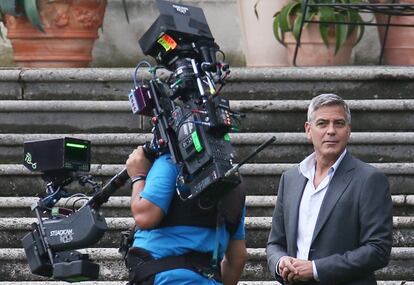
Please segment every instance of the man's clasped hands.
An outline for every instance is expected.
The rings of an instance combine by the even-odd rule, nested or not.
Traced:
[[[312,261],[299,259],[287,256],[281,258],[278,266],[279,274],[286,282],[291,283],[313,280],[314,279]]]

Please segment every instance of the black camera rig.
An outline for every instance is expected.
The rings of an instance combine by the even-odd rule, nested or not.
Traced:
[[[31,226],[31,231],[22,238],[22,242],[29,266],[32,273],[38,275],[69,282],[76,282],[99,279],[99,265],[89,258],[89,255],[75,250],[92,246],[102,238],[107,229],[105,218],[101,210],[101,206],[108,201],[109,197],[129,179],[126,170],[121,171],[102,187],[94,181],[91,175],[86,174],[90,168],[90,141],[66,137],[64,138],[24,142],[24,166],[31,171],[42,172],[42,178],[46,183],[46,191],[32,207],[37,219]],[[70,195],[66,187],[77,180],[81,186],[88,185],[92,187],[92,196],[79,193]],[[271,139],[260,146],[248,157],[232,169],[237,172],[239,166],[245,162],[275,139]],[[63,206],[56,204],[63,198],[68,198]],[[68,206],[70,199],[74,199],[71,207]],[[83,204],[77,204],[83,201]]]
[[[228,100],[220,96],[220,90],[230,72],[228,65],[217,59],[217,53],[222,54],[211,33],[202,9],[194,7],[157,0],[160,15],[139,41],[144,54],[154,57],[159,66],[153,67],[146,61],[138,63],[134,76],[134,87],[129,95],[131,106],[133,113],[151,117],[150,121],[153,127],[154,138],[146,147],[146,152],[155,156],[168,151],[175,162],[181,166],[181,172],[177,179],[177,189],[182,199],[193,198],[204,192],[211,197],[218,198],[228,189],[232,189],[241,182],[238,172],[233,170],[233,150],[228,133],[239,128],[239,120],[243,115],[231,110]],[[138,69],[144,65],[148,66],[153,79],[143,83],[136,80]],[[171,72],[168,79],[162,80],[156,76],[156,70],[163,67]]]
[[[239,167],[276,139],[272,137],[234,167],[233,165],[233,150],[230,140],[229,132],[239,129],[239,120],[243,115],[231,110],[228,100],[220,96],[220,92],[230,71],[228,65],[224,63],[224,55],[214,41],[202,10],[198,8],[159,0],[155,0],[161,14],[139,41],[144,53],[155,58],[158,65],[154,68],[146,61],[139,63],[134,74],[134,87],[129,95],[129,99],[133,113],[151,117],[153,139],[145,145],[144,149],[148,158],[153,159],[164,153],[169,152],[174,160],[181,168],[177,181],[177,192],[183,200],[201,195],[214,202],[240,183]],[[74,282],[97,279],[99,274],[99,265],[93,262],[87,254],[81,253],[75,250],[91,246],[101,239],[107,229],[106,222],[101,210],[101,205],[107,202],[110,196],[129,179],[126,168],[116,175],[102,187],[89,175],[78,173],[90,171],[90,141],[71,138],[62,138],[49,140],[26,142],[24,146],[24,164],[29,170],[42,172],[42,177],[47,183],[46,192],[32,208],[36,215],[38,222],[32,224],[32,229],[22,240],[31,272],[35,274],[69,282]],[[83,186],[90,185],[93,189],[91,197],[80,193],[69,196],[65,187],[76,180]],[[150,67],[149,71],[152,75],[152,79],[145,83],[137,82],[137,70],[144,65]],[[55,206],[62,198],[75,199],[71,208]],[[156,76],[156,70],[163,67],[171,73],[166,81]],[[84,200],[83,204],[77,207],[77,202]],[[222,61],[216,58],[221,53]]]
[[[90,168],[90,141],[66,137],[65,138],[26,142],[24,144],[24,166],[32,171],[41,172],[43,180],[46,181],[46,191],[32,208],[37,218],[37,223],[31,224],[31,231],[22,238],[22,242],[31,272],[35,274],[69,282],[76,282],[97,279],[99,274],[99,265],[93,262],[88,255],[75,250],[91,246],[100,240],[108,228],[100,207],[103,203],[107,202],[110,196],[130,178],[125,171],[113,177],[105,186],[101,187],[90,175],[84,174],[78,172],[88,172]],[[81,186],[90,185],[93,192],[91,197],[80,193],[69,196],[66,186],[77,180]],[[68,198],[64,206],[55,206],[62,198]],[[70,199],[74,199],[71,207],[66,207]],[[75,204],[84,201],[82,205]]]

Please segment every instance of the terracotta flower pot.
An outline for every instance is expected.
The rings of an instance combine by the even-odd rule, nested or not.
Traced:
[[[388,65],[414,65],[414,31],[413,27],[392,27],[390,26],[388,30],[387,36],[384,47],[382,63]],[[408,25],[414,25],[414,16],[392,16],[390,22],[391,24]],[[377,23],[386,24],[388,21],[388,16],[384,14],[377,14],[375,15]],[[378,30],[381,46],[383,43],[385,32],[385,26],[378,26]],[[398,2],[414,5],[414,0],[402,0]],[[390,1],[382,0],[371,1],[371,3],[390,3]]]
[[[38,0],[38,7],[41,19],[45,31],[44,33],[36,29],[24,16],[14,17],[10,15],[6,15],[6,20],[7,36],[10,40],[13,48],[13,56],[14,60],[19,66],[30,67],[87,67],[92,59],[92,49],[95,41],[98,37],[98,29],[102,26],[107,0],[98,1],[84,0],[62,0],[58,1]]]
[[[335,36],[331,30],[328,39],[329,45],[328,47],[324,44],[320,35],[318,24],[310,23],[302,30],[301,41],[296,60],[296,65],[301,66],[320,66],[343,65],[351,65],[351,58],[352,50],[356,40],[356,31],[351,35],[340,49],[336,55],[335,52]],[[288,57],[290,64],[293,64],[294,55],[296,44],[296,40],[291,33],[286,33],[285,36],[284,41],[288,51]]]

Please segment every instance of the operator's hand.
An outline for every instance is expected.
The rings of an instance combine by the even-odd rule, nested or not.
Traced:
[[[138,146],[129,156],[129,157],[126,162],[126,166],[129,177],[144,176],[146,176],[148,172],[152,165],[152,163],[146,157],[144,153],[144,150],[142,146]]]

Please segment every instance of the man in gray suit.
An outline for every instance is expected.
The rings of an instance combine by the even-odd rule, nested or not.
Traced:
[[[312,99],[308,109],[308,117],[305,126],[306,135],[314,147],[314,152],[301,162],[299,166],[284,173],[280,181],[277,200],[272,220],[272,226],[266,249],[269,268],[274,277],[282,283],[317,284],[359,284],[363,285],[376,284],[374,271],[388,265],[392,242],[392,204],[387,177],[375,168],[353,157],[346,149],[351,131],[351,116],[348,105],[339,96],[332,94],[322,94]]]

